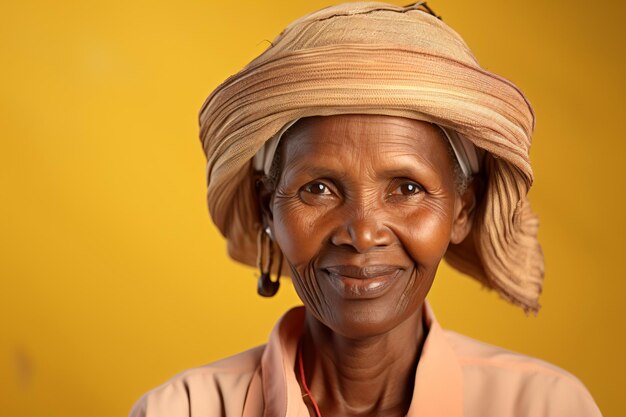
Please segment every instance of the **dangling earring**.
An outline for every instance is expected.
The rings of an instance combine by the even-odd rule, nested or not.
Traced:
[[[279,253],[279,263],[275,282],[271,280],[271,274],[273,258],[273,244],[269,227],[264,228],[266,229],[261,228],[258,234],[257,245],[258,255],[257,262],[260,272],[257,289],[258,294],[264,297],[271,297],[275,295],[279,289],[280,281],[279,283],[282,266],[282,252]]]

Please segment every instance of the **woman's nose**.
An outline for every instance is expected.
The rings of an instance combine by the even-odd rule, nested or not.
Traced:
[[[374,211],[369,213],[357,214],[353,213],[349,214],[341,226],[336,229],[331,238],[331,242],[337,246],[349,246],[359,253],[364,253],[376,247],[384,247],[390,245],[393,241],[393,232],[384,223],[383,219]]]

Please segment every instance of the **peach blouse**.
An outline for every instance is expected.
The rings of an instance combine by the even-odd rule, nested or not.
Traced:
[[[546,362],[489,345],[441,328],[428,304],[424,302],[425,320],[428,331],[416,372],[414,390],[408,417],[495,417],[602,416],[589,392],[577,378],[563,370]],[[210,364],[183,372],[162,385],[146,393],[135,405],[130,413],[130,417],[235,417],[309,417],[294,370],[297,345],[304,326],[304,307],[297,307],[287,312],[276,325],[267,344]]]

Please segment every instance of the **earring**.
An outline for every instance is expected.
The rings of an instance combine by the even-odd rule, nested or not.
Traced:
[[[282,267],[282,252],[279,253],[279,263],[275,282],[271,280],[271,273],[273,258],[273,244],[269,227],[264,228],[266,229],[261,228],[258,233],[257,246],[258,256],[256,261],[260,271],[260,275],[258,281],[257,290],[258,294],[264,297],[273,297],[277,292],[280,285],[280,275]]]

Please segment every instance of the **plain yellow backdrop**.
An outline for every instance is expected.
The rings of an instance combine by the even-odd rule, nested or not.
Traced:
[[[211,90],[261,52],[288,23],[303,14],[335,3],[331,0],[283,1],[153,1],[61,2],[24,0],[0,5],[0,196],[0,415],[8,417],[124,416],[139,395],[179,372],[263,343],[277,318],[298,300],[287,281],[273,300],[256,296],[256,271],[228,260],[224,244],[206,210],[204,160],[197,132],[197,111]],[[540,238],[546,255],[546,279],[540,314],[531,318],[443,264],[430,298],[442,326],[491,343],[548,360],[574,373],[585,383],[606,415],[620,415],[625,366],[624,299],[626,287],[624,239],[625,229],[625,41],[623,2],[605,0],[589,3],[567,1],[432,0],[428,3],[464,37],[484,67],[514,81],[527,94],[538,116],[531,156],[537,178],[530,199],[541,220]]]

